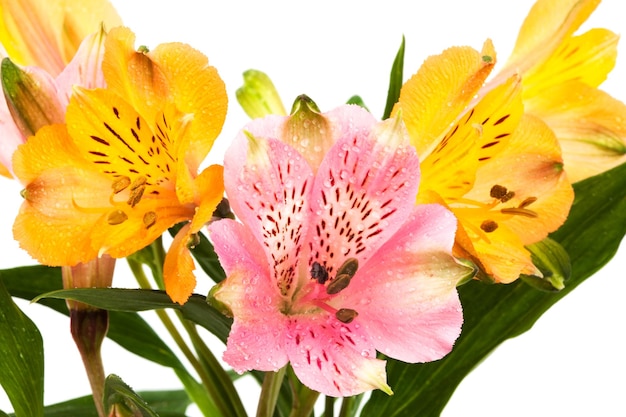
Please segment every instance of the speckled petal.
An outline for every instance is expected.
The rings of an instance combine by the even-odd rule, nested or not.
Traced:
[[[301,251],[302,240],[309,222],[307,217],[310,192],[313,181],[311,169],[302,156],[290,146],[272,138],[256,137],[255,125],[249,125],[250,131],[240,133],[226,152],[224,164],[225,189],[234,213],[251,231],[258,241],[271,264],[272,274],[283,294],[287,295],[295,289],[296,271]],[[272,121],[260,120],[261,124]]]
[[[266,259],[260,245],[243,225],[227,218],[213,223],[208,228],[221,263],[229,277],[214,291],[215,298],[229,307],[235,319],[228,340],[227,348],[223,359],[239,372],[254,369],[268,371],[274,371],[286,364],[287,358],[283,343],[286,327],[286,318],[279,309],[283,299],[270,277]]]
[[[390,119],[380,125],[369,112],[354,106],[343,106],[330,113],[329,117],[336,117],[338,123],[350,126],[329,151],[319,168],[311,195],[312,216],[308,239],[311,265],[314,261],[324,266],[332,277],[347,258],[357,258],[361,263],[368,259],[405,221],[413,206],[419,179],[419,162],[414,149],[409,143],[408,135],[399,119]]]
[[[453,214],[440,205],[416,205],[409,219],[402,227],[357,273],[346,290],[333,300],[333,307],[351,308],[359,313],[355,321],[372,339],[377,350],[393,358],[412,363],[439,359],[449,353],[460,332],[463,319],[460,302],[456,290],[456,283],[472,270],[457,263],[451,255],[456,223]]]
[[[349,324],[340,323],[334,316],[327,313],[313,315],[295,316],[289,322],[288,339],[286,339],[286,350],[295,373],[303,383],[314,390],[330,396],[350,396],[374,389],[382,389],[391,395],[391,391],[386,383],[385,362],[376,358],[376,353],[369,337],[356,322]]]

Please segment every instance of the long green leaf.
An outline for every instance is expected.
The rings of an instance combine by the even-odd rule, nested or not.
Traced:
[[[147,323],[137,313],[112,311],[109,314],[109,329],[106,336],[129,351],[159,364],[174,368],[185,369],[177,357]],[[11,295],[20,298],[31,300],[43,293],[54,291],[62,288],[62,281],[60,268],[54,268],[38,265],[9,269],[0,271],[0,281],[4,282]],[[40,304],[45,305],[63,314],[68,315],[68,310],[65,302],[60,299],[49,298],[40,300]]]
[[[35,324],[16,306],[4,285],[0,281],[0,384],[6,392],[14,408],[17,417],[38,417],[43,415],[44,360],[43,353],[43,342],[40,334]]]
[[[503,341],[527,331],[544,312],[608,262],[616,252],[626,232],[626,163],[606,173],[575,184],[576,198],[567,222],[550,237],[566,248],[572,262],[572,273],[563,290],[551,293],[537,290],[520,281],[510,285],[488,285],[478,282],[471,282],[459,288],[465,319],[462,334],[451,353],[442,360],[425,364],[412,365],[390,360],[387,367],[390,384],[394,390],[395,395],[390,397],[380,392],[374,392],[361,414],[368,417],[431,416],[439,415],[460,382],[470,371]]]
[[[191,403],[185,391],[179,390],[173,391],[153,391],[139,392],[138,394],[158,413],[159,417],[184,417],[186,410]],[[47,406],[44,409],[44,417],[98,417],[97,411],[94,405],[93,398],[89,395]],[[7,416],[14,417],[14,413]]]
[[[37,301],[48,298],[67,299],[83,302],[93,306],[111,311],[127,311],[134,312],[168,308],[179,310],[184,317],[204,327],[225,343],[233,321],[227,318],[206,303],[206,297],[195,294],[183,305],[174,303],[164,291],[155,290],[105,288],[81,288],[79,289],[57,290],[39,296],[33,301]]]
[[[394,60],[390,74],[390,79],[387,98],[386,105],[382,119],[384,120],[389,118],[395,104],[398,100],[403,82],[403,72],[405,48],[405,38],[403,35],[401,44]]]

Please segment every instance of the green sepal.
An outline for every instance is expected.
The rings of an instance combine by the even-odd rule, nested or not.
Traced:
[[[540,290],[547,291],[561,291],[565,286],[565,282],[571,277],[571,265],[568,253],[565,250],[559,243],[547,237],[546,239],[526,247],[531,253],[531,258],[536,267],[541,271],[543,277],[531,275],[521,275],[520,278],[528,284]]]
[[[43,342],[40,332],[35,325],[17,306],[2,282],[0,282],[0,384],[4,389],[15,411],[16,417],[38,417],[43,416],[44,363]]]

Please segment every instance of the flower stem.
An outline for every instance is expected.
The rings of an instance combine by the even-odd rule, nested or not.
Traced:
[[[323,417],[333,417],[334,415],[334,408],[335,398],[327,396],[325,398],[325,407]]]
[[[286,366],[275,372],[266,372],[263,382],[257,410],[257,417],[273,417],[278,397],[287,366]]]
[[[211,391],[211,395],[219,408],[228,411],[228,416],[246,417],[245,409],[228,373],[223,368],[199,335],[195,326],[193,323],[179,316],[180,319],[188,334],[204,368],[212,377],[213,384],[206,387]]]
[[[103,401],[105,374],[100,351],[102,342],[108,330],[108,311],[86,307],[84,308],[70,309],[70,322],[71,334],[80,353],[90,384],[96,409],[100,417],[106,417]]]

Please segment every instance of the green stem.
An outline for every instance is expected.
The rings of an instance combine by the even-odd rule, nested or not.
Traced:
[[[326,396],[325,401],[325,408],[323,416],[326,417],[333,417],[334,415],[334,406],[335,398],[328,396]]]
[[[162,310],[155,310],[156,314],[183,354],[195,370],[203,384],[208,389],[212,384],[211,379],[186,343],[184,339],[166,312]],[[135,277],[141,288],[148,289],[152,288],[142,268],[142,264],[130,258],[127,258],[128,263]],[[209,394],[215,402],[214,393],[209,390]],[[226,411],[220,408],[224,417],[230,414],[223,412]],[[206,414],[203,409],[203,414],[209,416],[212,414]]]
[[[290,417],[311,417],[314,407],[316,402],[319,397],[320,393],[310,389],[305,386],[301,385],[298,390],[294,390],[294,405],[290,414]]]
[[[211,351],[206,345],[198,333],[195,325],[191,322],[179,316],[180,319],[188,334],[205,370],[212,376],[212,384],[206,387],[219,409],[227,411],[227,416],[232,416],[243,417],[247,416],[245,409],[229,375],[220,364]]]
[[[108,328],[108,311],[104,310],[91,308],[81,304],[80,308],[74,308],[70,309],[70,327],[72,336],[79,351],[85,368],[92,391],[94,403],[99,417],[106,417],[103,401],[104,392],[105,374],[101,354],[101,345]]]
[[[276,372],[266,372],[263,382],[257,410],[257,417],[273,417],[278,397],[287,366],[285,366]]]
[[[341,408],[339,413],[339,417],[354,417],[357,409],[361,402],[363,394],[343,398]]]

